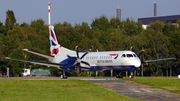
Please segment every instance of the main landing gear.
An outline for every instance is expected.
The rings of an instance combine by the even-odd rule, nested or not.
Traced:
[[[116,78],[123,78],[123,76],[122,72],[118,71],[116,71]],[[134,78],[133,71],[130,71],[129,79],[130,78]]]
[[[116,71],[116,78],[123,78],[122,72],[118,71]]]
[[[67,75],[66,77],[65,72],[64,70],[62,76],[61,74],[61,79],[67,79]]]

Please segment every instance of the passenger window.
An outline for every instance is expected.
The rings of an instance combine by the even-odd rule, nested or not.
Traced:
[[[128,58],[129,57],[133,57],[133,55],[131,54],[126,54]]]
[[[136,54],[133,54],[134,57],[137,57]]]
[[[121,57],[122,59],[122,57],[126,57],[126,55],[124,53]]]

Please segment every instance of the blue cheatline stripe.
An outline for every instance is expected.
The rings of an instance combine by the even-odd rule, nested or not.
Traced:
[[[122,71],[124,71],[129,70],[127,71],[135,70],[136,67],[132,65],[128,65],[124,66],[91,66],[90,70],[82,70],[86,72],[91,71],[99,71],[105,69],[109,70],[112,69]],[[61,69],[64,71],[76,71],[76,67],[75,66],[70,70],[68,70],[69,67],[73,65],[75,61],[70,59],[66,59],[62,62],[61,63],[61,64],[65,64],[65,66]]]

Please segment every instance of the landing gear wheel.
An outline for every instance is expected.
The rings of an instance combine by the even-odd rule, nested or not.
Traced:
[[[61,74],[61,79],[67,79],[67,75],[66,77],[65,72],[64,70],[62,76]]]
[[[117,71],[116,73],[116,75],[117,73],[116,78],[123,78],[123,75],[121,75],[121,72]]]
[[[129,77],[130,78],[134,78],[133,71],[131,71]]]
[[[130,75],[129,78],[134,78],[134,76],[132,75]]]
[[[61,79],[67,79],[67,76],[65,75],[61,75]]]

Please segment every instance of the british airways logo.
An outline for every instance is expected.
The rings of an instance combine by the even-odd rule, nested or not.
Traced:
[[[108,54],[113,57],[115,58],[113,59],[117,59],[118,55],[119,54]]]

